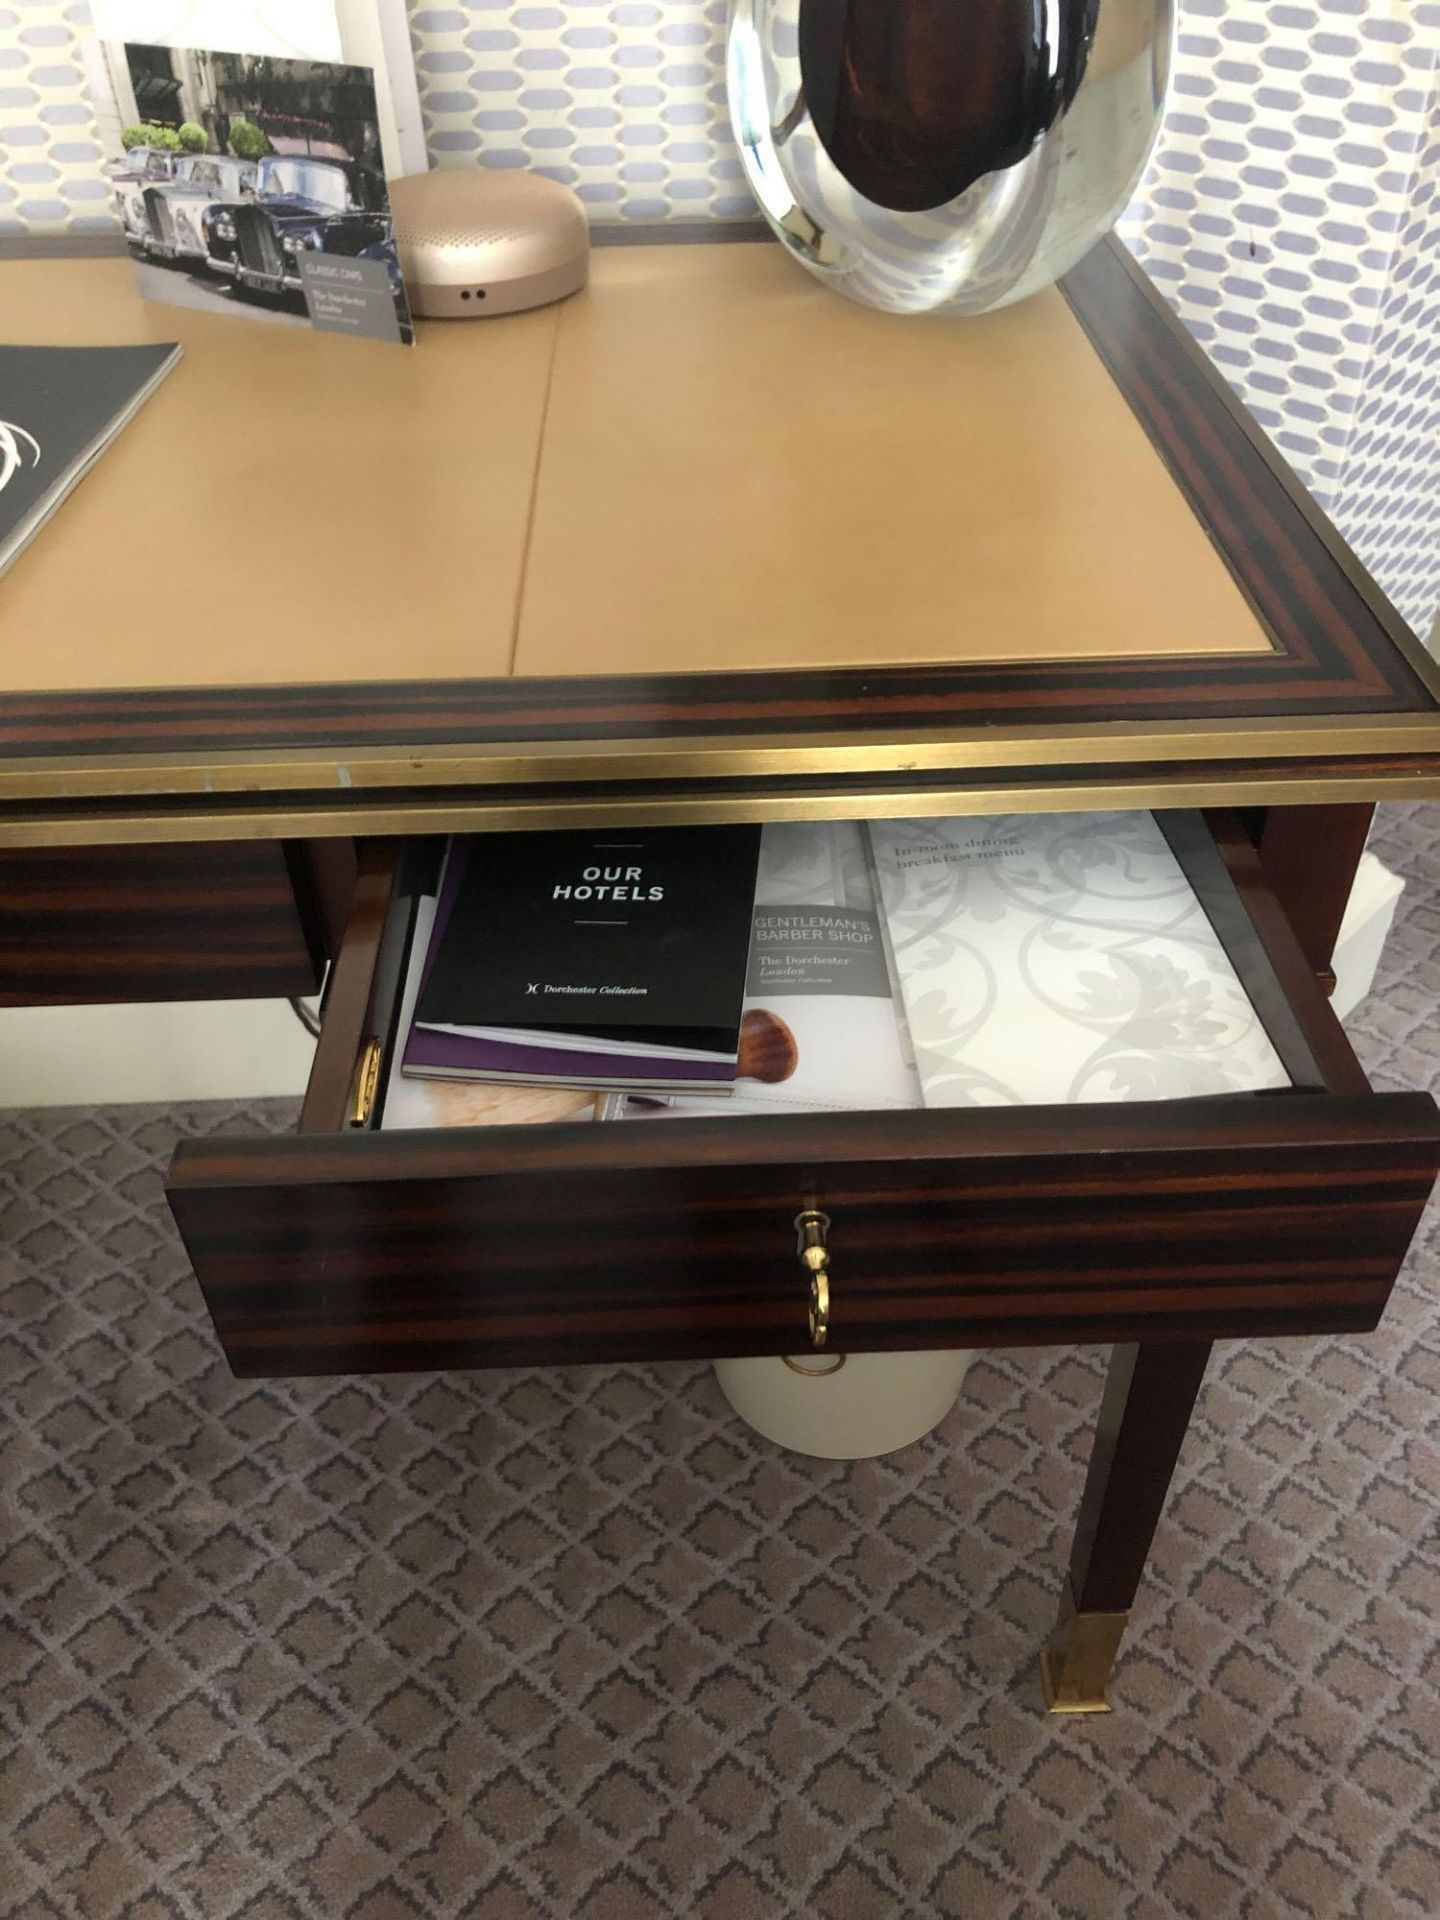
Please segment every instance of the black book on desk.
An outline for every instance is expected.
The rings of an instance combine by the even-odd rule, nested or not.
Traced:
[[[182,352],[177,342],[106,347],[0,346],[0,573],[5,570],[176,364]]]
[[[641,828],[485,836],[451,843],[424,976],[403,1058],[406,1073],[598,1087],[728,1091],[735,1074],[760,837],[759,827]]]

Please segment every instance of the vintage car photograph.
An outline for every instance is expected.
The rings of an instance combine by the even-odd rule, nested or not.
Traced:
[[[343,256],[381,264],[386,278],[373,277],[374,296],[388,299],[400,339],[413,339],[382,161],[373,74],[366,68],[195,49],[126,44],[106,48],[119,128],[109,173],[144,297],[172,304],[234,311],[282,325],[308,326],[316,317],[302,262],[307,254]]]
[[[170,179],[173,175],[178,154],[143,144],[128,148],[109,170],[109,176],[117,188],[137,182],[146,182]]]
[[[193,168],[197,155],[141,146],[128,149],[124,157],[124,163],[111,173],[117,206],[126,241],[133,248],[142,250],[146,226],[145,193],[151,186],[183,180]],[[126,132],[133,133],[139,129],[129,128]]]
[[[231,205],[215,205],[207,212],[205,246],[210,269],[231,277],[239,288],[264,294],[301,293],[298,259],[306,251],[356,255],[392,236],[385,178],[373,169],[353,162],[294,155],[274,155],[262,161],[248,194]]]
[[[204,218],[214,207],[238,200],[255,189],[257,163],[228,155],[196,155],[184,175],[142,187],[144,219],[140,245],[147,259],[205,266],[209,262]]]

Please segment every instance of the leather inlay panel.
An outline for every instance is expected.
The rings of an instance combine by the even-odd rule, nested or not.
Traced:
[[[6,342],[80,345],[180,338],[185,357],[0,581],[0,690],[247,686],[505,675],[508,671],[556,309],[472,325],[425,325],[415,349],[329,335],[244,314],[218,315],[141,302],[128,261],[13,262],[0,267],[0,305]]]
[[[801,275],[779,246],[760,243],[716,247],[604,249],[591,288],[562,310],[516,660],[518,674],[628,673],[1266,653],[1269,639],[1057,289],[979,319],[899,319],[853,305]]]

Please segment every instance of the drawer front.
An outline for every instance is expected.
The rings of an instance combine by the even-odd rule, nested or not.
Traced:
[[[229,1361],[238,1374],[271,1375],[804,1352],[810,1284],[797,1256],[795,1215],[811,1206],[829,1214],[831,1351],[1358,1331],[1376,1324],[1435,1177],[1438,1121],[1429,1097],[1300,1094],[1108,1107],[809,1117],[201,1143],[180,1149],[170,1180],[171,1202]]]
[[[358,1062],[377,1040],[392,1047],[416,894],[434,883],[434,847],[367,846],[297,1137],[184,1143],[171,1167],[169,1198],[229,1361],[239,1374],[272,1375],[803,1352],[809,1345],[810,1276],[797,1254],[797,1215],[812,1208],[828,1215],[831,1352],[1364,1330],[1376,1324],[1425,1204],[1440,1157],[1440,1116],[1428,1095],[1373,1094],[1234,818],[1166,817],[1165,829],[1287,1068],[1293,1091],[1140,1104],[644,1122],[387,1134],[349,1126]]]
[[[187,844],[0,853],[0,1006],[203,999],[282,997],[314,992],[326,958],[325,905],[340,882],[329,854],[323,873],[312,864],[306,848],[264,842],[198,848]]]

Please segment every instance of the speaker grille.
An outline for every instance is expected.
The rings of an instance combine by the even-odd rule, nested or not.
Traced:
[[[476,166],[407,177],[391,182],[391,200],[398,242],[406,248],[445,258],[448,265],[483,252],[515,250],[517,269],[531,271],[554,265],[587,245],[588,229],[582,204],[569,189],[542,176]]]

